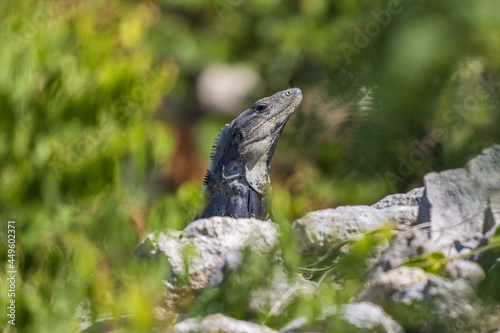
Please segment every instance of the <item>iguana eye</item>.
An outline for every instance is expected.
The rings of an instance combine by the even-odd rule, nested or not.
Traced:
[[[291,92],[290,91],[286,91],[285,95],[288,96],[292,95],[291,94]]]
[[[268,109],[268,105],[262,104],[258,105],[255,108],[256,111],[258,112],[262,112]]]

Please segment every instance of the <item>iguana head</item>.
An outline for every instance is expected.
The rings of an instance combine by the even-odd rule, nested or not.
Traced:
[[[221,140],[217,145],[214,152],[213,166],[208,175],[207,185],[210,185],[210,179],[215,172],[222,172],[223,179],[244,175],[248,183],[257,193],[264,194],[269,190],[270,186],[268,171],[278,138],[286,123],[302,100],[301,90],[297,88],[292,88],[277,93],[271,96],[258,100],[247,110],[242,113],[232,122],[224,128],[220,136]]]

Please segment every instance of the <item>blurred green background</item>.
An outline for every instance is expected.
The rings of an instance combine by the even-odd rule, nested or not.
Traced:
[[[161,228],[183,229],[202,207],[201,185],[213,140],[219,129],[260,98],[290,87],[301,87],[305,99],[282,133],[271,168],[274,219],[286,226],[309,211],[349,204],[372,204],[388,193],[401,192],[422,185],[422,178],[427,172],[459,167],[490,144],[500,142],[500,72],[500,2],[496,0],[439,1],[297,0],[222,0],[122,1],[62,0],[40,1],[20,0],[0,3],[0,205],[2,270],[0,308],[7,308],[7,220],[16,220],[16,327],[7,324],[4,314],[0,321],[3,331],[64,332],[76,329],[75,308],[85,298],[94,318],[99,314],[119,315],[131,314],[130,331],[150,331],[154,321],[152,309],[161,301],[161,278],[168,274],[165,268],[134,260],[133,249],[148,232]],[[284,252],[294,257],[294,243],[281,242]],[[310,309],[308,301],[297,309]]]

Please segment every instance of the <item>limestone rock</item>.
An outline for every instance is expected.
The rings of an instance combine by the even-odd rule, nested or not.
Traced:
[[[439,245],[445,255],[452,256],[469,251],[487,243],[500,223],[500,145],[493,145],[468,162],[464,168],[429,173],[424,177],[425,195],[421,202],[417,223],[431,222],[431,235],[434,242]]]
[[[479,264],[466,260],[459,259],[450,261],[446,266],[445,277],[446,277],[452,280],[463,279],[469,282],[474,287],[478,286],[481,281],[485,278],[485,273]]]
[[[401,295],[400,299],[404,300],[413,298],[418,299],[423,299],[421,292],[425,287],[429,281],[430,277],[423,269],[415,267],[400,267],[379,275],[362,290],[358,298],[359,301],[368,301],[384,306],[385,302],[389,302],[395,294]],[[413,290],[417,290],[416,294]]]
[[[379,306],[369,302],[360,302],[356,303],[347,304],[341,309],[341,318],[358,330],[362,330],[368,332],[391,333],[404,332],[401,326],[396,322]]]
[[[200,330],[200,322],[201,321],[196,318],[188,318],[174,325],[172,330],[170,331],[173,333],[198,333]]]
[[[216,314],[205,317],[201,322],[200,332],[203,333],[276,333],[278,332],[268,327],[263,325],[259,325],[254,323],[235,319],[225,316],[221,314]]]
[[[426,273],[423,269],[415,267],[400,267],[381,274],[372,280],[360,293],[357,299],[359,301],[367,301],[381,305],[388,314],[401,323],[406,330],[415,330],[433,332],[475,332],[483,330],[490,324],[484,321],[483,309],[470,285],[463,279],[451,281],[432,274]]]
[[[307,317],[299,317],[290,322],[283,327],[279,332],[322,332],[326,331],[357,332],[364,333],[362,332],[395,333],[404,332],[401,326],[395,321],[378,305],[368,302],[358,302],[356,303],[351,303],[341,306],[339,312],[337,306],[328,307],[323,309],[321,317],[316,320],[314,324],[308,324]],[[338,317],[333,321],[336,327],[331,327],[333,317]]]
[[[378,260],[375,266],[372,270],[371,275],[372,277],[376,275],[400,266],[410,259],[412,257],[427,253],[437,252],[439,249],[429,238],[429,233],[423,230],[412,228],[398,233],[391,243],[388,249],[386,249]]]
[[[316,291],[317,283],[311,281],[306,279],[300,275],[288,276],[283,266],[275,265],[272,277],[271,285],[267,288],[258,289],[252,292],[249,304],[249,310],[253,313],[263,313],[264,311],[268,311],[268,316],[272,317],[281,315],[293,301],[295,301],[300,295],[313,295]]]
[[[344,206],[333,209],[329,209],[311,212],[307,214],[293,223],[293,227],[296,233],[300,243],[300,249],[304,252],[312,252],[316,250],[324,250],[329,248],[332,244],[345,241],[362,232],[371,230],[383,226],[384,223],[392,223],[398,227],[403,227],[411,225],[415,223],[417,218],[419,206],[418,205],[423,192],[423,188],[417,188],[405,194],[397,194],[388,196],[372,206]]]
[[[425,187],[421,187],[410,190],[408,193],[401,193],[389,195],[384,198],[378,202],[372,205],[371,207],[379,209],[395,206],[404,206],[409,207],[418,206],[423,198],[425,190]]]
[[[174,232],[167,229],[150,234],[139,246],[135,252],[140,255],[151,258],[161,255],[166,257],[171,267],[171,276],[165,283],[167,287],[166,307],[178,306],[183,307],[189,305],[192,297],[204,288],[221,282],[226,270],[234,269],[239,263],[239,251],[246,247],[251,247],[257,251],[269,251],[275,246],[277,238],[277,230],[273,223],[254,219],[238,219],[226,217],[212,217],[212,218],[196,220],[190,224],[181,232]]]
[[[206,317],[201,320],[190,318],[183,321],[175,325],[173,329],[173,333],[193,333],[197,332],[206,333],[276,333],[278,332],[266,326],[261,325],[228,317],[222,314],[214,314]]]

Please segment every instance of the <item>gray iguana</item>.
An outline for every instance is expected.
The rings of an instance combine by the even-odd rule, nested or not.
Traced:
[[[268,219],[268,208],[271,186],[268,172],[278,138],[288,120],[302,100],[302,91],[297,88],[292,88],[277,93],[271,96],[259,100],[222,129],[217,138],[211,154],[211,164],[207,172],[204,182],[204,188],[207,199],[207,204],[200,218],[207,218],[213,216],[227,216],[239,218],[252,217],[263,219]]]

